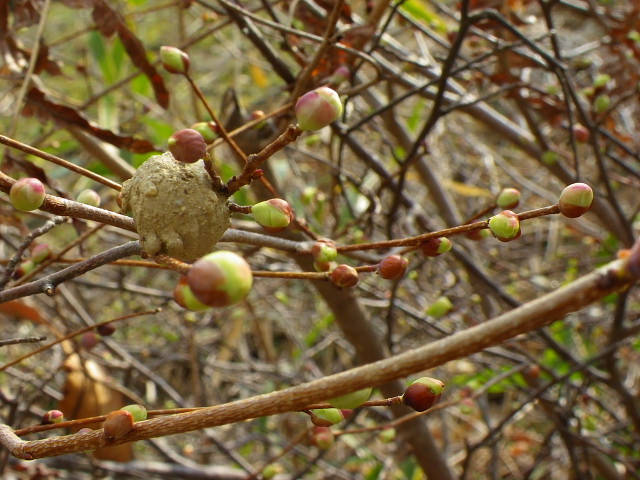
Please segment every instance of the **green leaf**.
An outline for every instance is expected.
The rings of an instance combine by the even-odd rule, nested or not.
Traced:
[[[435,13],[427,3],[421,0],[408,0],[401,5],[400,10],[403,11],[415,20],[423,23],[441,33],[447,32],[447,26],[444,20],[436,13]]]

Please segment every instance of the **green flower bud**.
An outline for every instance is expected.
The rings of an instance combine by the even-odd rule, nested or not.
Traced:
[[[304,131],[309,131],[318,130],[328,125],[337,119],[341,115],[343,108],[342,103],[337,93],[333,90],[327,87],[320,87],[301,96],[296,103],[295,110],[299,128]]]
[[[336,424],[344,420],[344,416],[341,410],[337,408],[328,408],[324,409],[314,409],[309,412],[311,419],[312,423],[317,426],[326,427]]]
[[[210,144],[214,142],[218,138],[219,134],[219,128],[217,124],[212,121],[207,122],[200,122],[193,124],[190,128],[199,132],[202,136],[206,144]]]
[[[101,199],[98,193],[91,189],[86,189],[81,191],[76,198],[78,202],[89,205],[95,207],[100,207]]]
[[[496,204],[499,208],[504,209],[511,209],[517,207],[519,203],[521,195],[520,191],[514,188],[504,188],[498,196],[496,200]]]
[[[396,437],[396,432],[394,428],[385,428],[379,433],[377,438],[383,443],[388,444],[394,442],[394,441]]]
[[[331,269],[336,267],[334,262],[320,262],[314,261],[313,265],[316,272],[327,272],[331,270]]]
[[[594,103],[594,110],[597,114],[601,114],[608,110],[611,105],[611,100],[609,96],[605,94],[601,94],[596,97]]]
[[[190,64],[190,59],[187,53],[175,47],[169,46],[162,46],[160,49],[160,58],[163,66],[169,73],[187,75]]]
[[[32,272],[36,267],[36,263],[31,259],[27,259],[22,261],[21,261],[15,270],[13,276],[16,279],[22,278],[24,276]]]
[[[437,319],[443,316],[453,309],[453,304],[446,296],[441,296],[426,309],[426,314]]]
[[[147,419],[147,410],[144,406],[137,404],[132,404],[123,407],[120,409],[128,412],[132,414],[134,422],[142,421]]]
[[[282,231],[288,227],[293,217],[292,209],[285,200],[278,198],[275,198],[255,204],[251,208],[251,212],[254,218],[267,232],[274,233]]]
[[[587,212],[591,208],[594,196],[593,192],[590,186],[584,183],[574,183],[564,188],[560,195],[559,206],[561,214],[570,218],[575,218],[580,216]]]
[[[200,302],[193,293],[187,281],[187,277],[183,275],[180,278],[173,292],[173,299],[183,308],[193,311],[202,311],[211,308],[211,307]]]
[[[363,389],[343,395],[327,400],[327,403],[336,408],[341,409],[351,409],[356,408],[360,406],[368,400],[370,396],[372,391],[372,387],[368,387]]]
[[[518,215],[509,210],[504,210],[504,211],[490,218],[488,224],[493,235],[499,240],[503,242],[507,242],[515,239],[519,237],[521,232]]]
[[[444,383],[437,379],[429,377],[422,377],[411,384],[405,391],[403,395],[403,403],[408,406],[419,412],[425,411],[432,407],[440,398],[444,388]]]
[[[237,303],[245,298],[251,289],[253,280],[251,269],[246,260],[237,254],[229,251],[217,251],[204,256],[195,262],[187,274],[187,282],[192,292],[199,301],[206,305],[217,307],[223,307]]]
[[[10,190],[10,201],[14,208],[21,211],[31,211],[37,209],[44,203],[45,195],[45,188],[40,180],[33,178],[22,178],[14,183]]]
[[[430,238],[420,244],[419,246],[422,252],[425,256],[432,257],[436,257],[442,254],[446,253],[450,251],[452,247],[452,242],[448,238],[444,237],[439,237],[437,238]]]
[[[333,261],[337,256],[338,253],[334,242],[330,240],[326,239],[321,239],[314,244],[311,249],[311,253],[315,261],[321,263],[325,263]]]
[[[550,150],[544,152],[541,158],[542,162],[546,165],[550,166],[556,164],[560,158],[559,154],[557,152]]]

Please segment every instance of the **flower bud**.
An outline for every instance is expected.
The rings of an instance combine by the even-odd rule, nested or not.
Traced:
[[[351,78],[351,72],[349,68],[345,65],[341,65],[334,71],[329,80],[329,82],[332,86],[337,87],[344,82]]]
[[[590,186],[584,183],[574,183],[564,188],[560,195],[559,206],[561,214],[569,218],[575,218],[580,216],[587,212],[591,207],[593,201],[594,195]]]
[[[187,53],[175,47],[169,46],[162,46],[160,49],[160,57],[163,67],[170,73],[187,75],[190,64],[190,59]]]
[[[105,419],[103,429],[105,438],[110,441],[114,441],[125,436],[134,429],[134,420],[133,416],[129,411],[121,410],[113,411],[108,414]]]
[[[21,211],[31,211],[37,209],[43,204],[45,197],[45,188],[40,180],[33,178],[22,178],[15,182],[10,189],[10,201],[14,208]]]
[[[43,414],[41,422],[42,425],[56,424],[64,421],[64,417],[63,413],[59,410],[51,410]]]
[[[312,434],[312,440],[315,445],[319,448],[323,450],[329,449],[333,447],[335,443],[335,437],[333,433],[330,428],[326,427],[314,427]]]
[[[194,163],[203,158],[206,153],[206,143],[201,133],[193,129],[184,129],[176,132],[168,139],[168,149],[176,160],[183,163]]]
[[[519,203],[521,195],[520,191],[514,188],[504,188],[500,193],[496,199],[496,204],[499,208],[504,209],[511,209],[517,207]]]
[[[76,198],[78,202],[89,205],[95,207],[100,207],[101,199],[98,193],[91,189],[86,189],[81,191]]]
[[[207,122],[199,122],[192,125],[191,129],[195,130],[201,134],[206,144],[210,144],[214,142],[218,138],[219,134],[219,128],[217,124],[212,121]]]
[[[441,296],[426,309],[426,314],[437,319],[443,316],[453,309],[453,304],[446,296]]]
[[[356,269],[348,265],[344,264],[340,264],[334,268],[330,275],[330,279],[337,287],[342,288],[349,288],[353,287],[358,284],[359,278],[358,273]]]
[[[263,480],[270,480],[279,474],[284,473],[284,467],[277,463],[271,463],[264,467],[261,473]]]
[[[444,383],[437,379],[429,377],[422,377],[411,384],[405,391],[402,398],[404,404],[419,412],[425,411],[432,407],[440,398],[444,387]]]
[[[573,126],[573,133],[575,138],[577,142],[584,143],[588,142],[590,138],[590,132],[588,128],[586,128],[583,124],[578,123]]]
[[[86,331],[82,336],[80,342],[82,347],[87,350],[90,350],[96,346],[100,341],[100,336],[96,332],[92,331]]]
[[[202,303],[196,298],[188,284],[187,277],[182,275],[173,291],[173,298],[181,307],[192,311],[201,311],[210,308],[209,306]]]
[[[35,262],[31,259],[27,259],[19,263],[13,274],[14,279],[19,279],[35,270],[36,266]]]
[[[317,426],[324,427],[328,427],[332,425],[336,424],[344,420],[344,416],[341,410],[337,408],[327,408],[325,409],[315,409],[310,411],[309,414],[311,418],[312,423]]]
[[[297,100],[295,107],[295,112],[299,128],[304,131],[309,131],[318,130],[328,125],[337,119],[341,115],[343,108],[342,103],[337,93],[333,90],[327,87],[320,87],[303,95]]]
[[[340,409],[352,409],[356,408],[360,406],[368,400],[370,396],[372,391],[372,387],[368,387],[363,389],[343,395],[327,400],[327,402],[333,407]]]
[[[601,94],[596,97],[594,103],[594,109],[595,113],[600,114],[604,113],[610,108],[611,104],[611,100],[608,94]]]
[[[102,336],[111,336],[116,330],[116,326],[112,323],[107,323],[99,325],[96,329],[98,334]]]
[[[251,212],[254,218],[267,232],[274,233],[282,231],[288,227],[293,217],[292,209],[285,200],[278,198],[273,198],[256,204],[251,207]]]
[[[550,150],[543,152],[541,159],[544,164],[550,166],[555,164],[559,161],[560,157],[560,156],[557,152]]]
[[[391,443],[395,440],[396,436],[396,432],[394,428],[385,428],[379,433],[377,438],[383,443],[387,444]]]
[[[311,253],[315,261],[321,263],[325,263],[333,261],[337,256],[337,251],[335,243],[331,240],[325,239],[321,239],[316,242],[311,248]]]
[[[237,254],[229,251],[216,251],[205,256],[195,262],[187,274],[187,282],[192,292],[199,301],[206,305],[217,307],[222,307],[234,304],[244,299],[250,291],[253,279],[251,269],[246,260]]]
[[[147,419],[147,409],[143,406],[139,404],[133,404],[122,407],[121,410],[129,412],[133,417],[134,422],[142,421]]]
[[[493,235],[499,240],[503,242],[507,242],[515,239],[519,237],[521,232],[518,215],[509,210],[504,210],[504,211],[490,218],[488,224]]]
[[[52,254],[51,248],[48,244],[44,243],[38,243],[31,249],[31,253],[30,257],[33,262],[37,264],[42,262],[48,258]]]
[[[406,272],[408,264],[408,260],[398,255],[390,255],[386,257],[377,265],[376,270],[381,277],[388,280],[397,280],[404,276]]]
[[[335,262],[319,262],[315,261],[313,262],[314,270],[317,272],[327,272],[331,270],[333,268],[335,268]]]
[[[452,242],[448,238],[444,237],[439,237],[437,238],[430,238],[420,244],[419,246],[422,252],[425,256],[432,257],[436,257],[451,250],[452,246]]]
[[[489,231],[486,229],[481,229],[479,230],[473,230],[465,233],[465,236],[471,240],[475,241],[479,241],[482,240],[490,235]]]

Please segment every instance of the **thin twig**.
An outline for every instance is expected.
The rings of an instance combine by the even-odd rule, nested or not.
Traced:
[[[40,293],[44,293],[51,296],[55,293],[55,287],[61,283],[72,279],[101,266],[112,262],[119,259],[134,255],[140,254],[142,250],[139,241],[132,241],[125,244],[107,250],[86,260],[73,265],[52,274],[29,283],[0,292],[0,303],[19,298]]]
[[[31,336],[27,337],[15,338],[12,339],[0,340],[0,347],[8,345],[12,345],[26,343],[37,343],[46,340],[47,337],[43,336],[35,337],[37,336]]]
[[[259,417],[299,410],[312,403],[404,377],[416,372],[432,368],[453,360],[466,357],[521,334],[540,328],[611,293],[629,287],[640,278],[640,241],[627,258],[615,261],[561,288],[491,320],[420,347],[392,357],[290,388],[246,399],[167,417],[159,417],[136,423],[132,432],[112,442],[107,442],[102,430],[98,430],[25,442],[19,439],[8,425],[0,425],[0,441],[16,458],[27,459],[41,458],[79,452],[116,444],[169,435],[232,423]]]

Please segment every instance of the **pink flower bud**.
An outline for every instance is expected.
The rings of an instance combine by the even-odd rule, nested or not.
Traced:
[[[37,178],[22,178],[14,183],[10,190],[10,199],[11,203],[17,210],[24,211],[31,211],[37,209],[43,204],[45,197],[45,187]]]
[[[34,246],[31,250],[31,260],[37,264],[42,262],[48,258],[52,254],[51,248],[48,244],[44,243],[39,243]]]
[[[429,377],[422,377],[411,384],[405,391],[403,395],[403,403],[408,406],[419,412],[425,411],[432,407],[440,398],[444,388],[444,383],[437,379]]]
[[[251,207],[251,212],[255,220],[267,231],[271,233],[277,233],[287,228],[293,218],[293,214],[290,206],[285,200],[278,198],[274,198],[256,204]]]
[[[329,427],[316,426],[313,430],[312,435],[312,440],[315,445],[319,448],[323,450],[329,449],[333,447],[335,443],[335,437],[333,433]]]
[[[452,242],[448,238],[444,237],[440,237],[436,238],[429,238],[424,242],[420,244],[420,248],[422,252],[425,256],[432,257],[436,257],[451,250],[452,246]]]
[[[320,87],[301,96],[296,103],[295,108],[296,117],[301,131],[318,130],[328,125],[337,119],[341,115],[343,108],[342,104],[338,95],[335,91],[327,87]]]
[[[205,256],[195,262],[187,274],[187,281],[190,288],[197,299],[204,304],[215,307],[223,307],[237,303],[245,298],[251,289],[253,279],[251,269],[244,258],[235,253],[228,251],[216,251]]]
[[[570,218],[575,218],[580,216],[587,212],[591,207],[594,197],[593,192],[590,186],[584,183],[574,183],[564,188],[560,195],[559,204],[561,214]]]
[[[64,417],[63,413],[59,410],[51,410],[43,414],[41,424],[45,425],[54,424],[60,423],[64,421]]]
[[[183,163],[194,163],[203,158],[206,153],[206,144],[202,135],[197,131],[193,129],[184,129],[176,132],[168,139],[168,146],[171,153],[176,160]]]
[[[209,306],[204,304],[198,300],[191,290],[187,281],[187,277],[183,275],[174,289],[173,294],[174,301],[183,308],[193,311],[201,311],[210,308]]]
[[[521,232],[518,215],[508,209],[488,219],[489,228],[494,236],[499,240],[503,242],[507,242],[515,239],[519,237]]]

